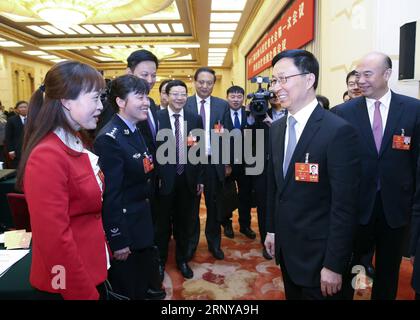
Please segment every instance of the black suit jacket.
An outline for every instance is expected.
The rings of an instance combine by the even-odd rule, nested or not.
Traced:
[[[156,139],[154,138],[150,128],[147,120],[143,120],[145,121],[140,121],[137,125],[138,128],[142,134],[146,141],[146,143],[150,151],[154,156],[156,152]],[[158,125],[157,112],[157,108],[153,99],[149,98],[150,102],[150,108],[156,128],[156,133],[159,129]]]
[[[7,120],[5,136],[5,141],[8,153],[9,152],[15,151],[16,155],[16,159],[20,159],[22,150],[24,130],[24,126],[21,119],[19,115],[16,115],[11,117]]]
[[[105,185],[103,197],[103,219],[104,227],[112,252],[129,246],[132,250],[145,248],[153,245],[153,228],[150,204],[150,198],[153,192],[153,185],[150,173],[145,175],[143,164],[144,153],[148,150],[138,131],[132,134],[127,125],[115,114],[104,128],[99,133],[94,143],[94,149],[99,158],[99,164],[105,177]]]
[[[401,95],[392,92],[390,107],[384,134],[379,155],[376,148],[366,105],[366,99],[362,97],[351,100],[332,109],[338,115],[342,117],[354,126],[358,133],[361,144],[358,152],[361,158],[362,170],[359,203],[359,223],[363,225],[368,223],[372,214],[377,191],[377,181],[380,180],[383,209],[388,225],[394,229],[408,224],[412,210],[415,188],[417,160],[419,152],[420,134],[420,100]],[[401,135],[401,129],[405,129],[405,135],[411,137],[411,151],[406,151],[397,150],[392,148],[393,135]]]
[[[283,261],[292,280],[298,285],[308,287],[320,287],[320,271],[324,267],[341,274],[345,273],[351,256],[353,234],[356,221],[356,209],[360,170],[360,163],[357,155],[358,141],[356,132],[348,123],[325,110],[319,104],[310,117],[299,140],[291,160],[288,172],[283,179],[283,161],[285,149],[284,142],[287,120],[286,116],[272,124],[269,141],[269,158],[267,172],[267,232],[275,232],[275,249],[277,262],[283,257]],[[294,175],[295,162],[304,163],[306,153],[309,153],[309,163],[319,163],[319,183],[296,182]]]
[[[210,105],[210,129],[213,129],[216,123],[220,122],[226,129],[225,116],[226,112],[228,112],[229,107],[227,101],[216,97],[211,96]],[[225,165],[221,162],[222,152],[222,147],[221,143],[219,144],[220,150],[219,154],[220,158],[216,167],[217,174],[219,181],[223,182],[225,177]],[[197,104],[196,95],[188,97],[187,102],[183,110],[188,110],[194,113],[199,115]]]
[[[158,190],[160,194],[167,195],[173,191],[175,183],[176,173],[176,164],[157,164],[158,180]],[[187,146],[187,152],[186,156],[187,162],[184,166],[188,187],[190,192],[195,195],[197,191],[197,184],[203,184],[203,168],[201,164],[197,164],[195,165],[191,164],[188,158],[188,152],[191,148]],[[186,121],[186,132],[188,136],[193,129],[203,129],[202,120],[200,116],[184,109],[184,121]],[[157,117],[160,129],[172,129],[169,117],[169,113],[167,109],[157,111]],[[157,146],[158,148],[169,139],[165,139],[165,141],[158,141]],[[175,146],[175,137],[172,136],[173,141],[172,145]]]

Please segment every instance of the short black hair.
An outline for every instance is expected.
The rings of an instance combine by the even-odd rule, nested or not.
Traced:
[[[171,88],[177,86],[181,86],[185,88],[186,89],[186,93],[188,93],[188,89],[186,83],[180,80],[172,80],[170,81],[169,81],[165,89],[165,91],[168,95],[169,93]]]
[[[15,109],[17,109],[19,105],[23,104],[27,104],[28,106],[28,102],[24,100],[21,100],[17,102],[15,106]]]
[[[273,58],[272,63],[273,68],[277,62],[285,58],[289,58],[293,60],[294,64],[299,70],[302,73],[311,73],[315,75],[315,81],[313,86],[316,91],[318,86],[319,70],[319,65],[318,61],[314,55],[310,52],[305,50],[297,49],[291,50],[286,50],[279,53]]]
[[[162,93],[162,89],[165,85],[166,84],[174,80],[168,79],[166,79],[162,81],[159,87],[159,93]]]
[[[392,62],[391,58],[387,55],[385,55],[385,64],[387,68],[388,69],[392,69]]]
[[[116,79],[112,80],[108,94],[108,101],[110,101],[115,110],[118,112],[119,108],[116,102],[116,98],[118,97],[121,99],[126,99],[128,95],[133,92],[136,94],[149,94],[149,86],[146,80],[140,78],[133,75],[128,74],[116,78]]]
[[[197,81],[198,77],[199,74],[203,72],[207,72],[212,74],[214,78],[214,82],[216,82],[216,74],[214,70],[208,67],[201,67],[197,69],[194,75],[194,80]]]
[[[151,52],[147,50],[141,49],[142,50],[137,50],[131,53],[127,59],[127,67],[131,69],[133,71],[139,63],[146,61],[151,61],[155,63],[157,69],[159,65],[159,63],[157,57]]]
[[[243,95],[245,94],[245,92],[243,88],[239,86],[234,85],[227,89],[226,95],[229,95],[231,93],[239,93]]]
[[[352,76],[357,76],[357,71],[355,70],[353,70],[347,74],[346,79],[346,83],[348,86],[349,78]]]
[[[344,101],[345,96],[349,96],[350,98],[348,91],[345,91],[343,94],[342,98],[343,98]]]
[[[316,97],[318,101],[322,106],[324,109],[329,110],[330,102],[328,98],[322,95],[316,95]]]

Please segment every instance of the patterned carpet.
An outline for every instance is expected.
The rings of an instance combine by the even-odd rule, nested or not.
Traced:
[[[205,207],[203,202],[200,208],[201,231],[200,242],[195,256],[189,264],[194,272],[193,279],[185,280],[176,267],[174,255],[175,242],[171,239],[168,261],[165,272],[164,286],[167,294],[166,300],[285,300],[282,277],[279,267],[275,265],[274,260],[268,261],[262,257],[262,248],[259,238],[256,211],[252,210],[252,228],[257,234],[257,239],[251,240],[239,233],[239,226],[237,222],[237,211],[233,216],[234,239],[229,239],[222,235],[222,249],[225,254],[225,260],[216,260],[208,251],[204,233],[205,217]],[[409,261],[404,258],[401,268],[398,296],[398,300],[413,300],[414,292],[410,286],[412,267]],[[355,300],[365,300],[370,299],[372,280],[362,276],[357,281],[360,288],[355,294]]]

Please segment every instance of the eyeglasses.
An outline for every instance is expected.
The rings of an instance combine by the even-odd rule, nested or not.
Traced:
[[[278,83],[285,84],[286,84],[288,79],[294,77],[298,76],[303,75],[309,74],[309,72],[303,72],[305,73],[296,74],[288,76],[280,77],[277,78],[279,79],[272,79],[270,82],[270,87],[272,87],[278,84]]]
[[[170,93],[168,94],[176,98],[183,97],[181,98],[186,98],[187,96],[187,94],[185,93]]]

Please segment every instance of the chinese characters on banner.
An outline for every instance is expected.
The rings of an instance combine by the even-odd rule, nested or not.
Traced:
[[[271,66],[271,62],[274,56],[280,52],[289,49],[298,49],[314,39],[314,0],[296,0],[286,12],[282,16],[282,17],[269,32],[251,52],[247,55],[248,79],[252,78]]]

